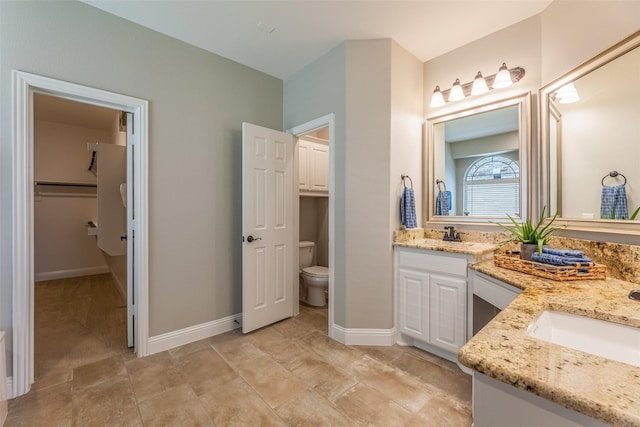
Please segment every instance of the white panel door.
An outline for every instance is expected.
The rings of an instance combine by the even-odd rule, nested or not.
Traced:
[[[466,336],[466,300],[467,296],[466,285],[466,281],[462,279],[457,279],[434,275],[430,275],[430,317],[429,332],[431,344],[455,353],[464,345]]]
[[[310,190],[328,192],[329,185],[329,147],[326,145],[316,143],[312,143],[310,146],[309,168],[311,173],[311,177]]]
[[[299,175],[298,173],[299,189],[302,190],[310,190],[310,173],[309,162],[310,142],[299,140],[298,143],[298,153]]]
[[[429,274],[421,271],[400,268],[398,271],[398,294],[397,298],[398,304],[398,314],[399,332],[406,335],[428,342],[429,338]]]
[[[294,238],[294,227],[293,196],[294,192],[293,169],[293,136],[281,132],[243,122],[243,333],[249,332],[293,315],[293,297],[294,275],[298,267],[293,265],[294,253],[298,248]]]

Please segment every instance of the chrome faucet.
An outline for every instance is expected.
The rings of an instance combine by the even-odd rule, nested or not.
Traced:
[[[640,301],[640,290],[631,290],[628,297],[633,300]]]
[[[456,233],[455,230],[454,226],[445,226],[444,229],[449,231],[444,233],[443,241],[461,242],[460,232]]]

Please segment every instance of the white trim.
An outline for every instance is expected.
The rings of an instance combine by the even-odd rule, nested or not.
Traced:
[[[53,271],[38,273],[35,274],[35,282],[42,281],[76,277],[100,274],[109,273],[110,271],[110,270],[108,265],[100,266],[71,269]]]
[[[149,355],[164,351],[227,332],[237,328],[241,327],[242,317],[242,313],[231,316],[178,330],[155,336],[149,338],[148,347],[148,353]]]
[[[34,282],[33,251],[33,180],[32,170],[33,156],[33,93],[43,93],[71,100],[134,113],[140,138],[137,154],[133,160],[135,173],[132,181],[135,188],[135,206],[138,223],[135,254],[137,298],[136,335],[135,351],[139,357],[147,355],[148,326],[148,101],[102,90],[14,70],[12,74],[12,93],[13,185],[12,209],[13,213],[13,265],[12,278],[13,308],[12,328],[13,344],[13,397],[26,394],[34,380],[33,329],[33,286]]]
[[[396,342],[396,329],[369,329],[347,328],[334,324],[331,329],[333,330],[333,338],[340,343],[347,345],[359,345],[382,346],[393,346]]]
[[[334,248],[335,238],[335,156],[336,149],[335,132],[335,114],[331,113],[326,115],[289,129],[286,133],[291,133],[297,137],[299,136],[328,126],[329,132],[329,233],[329,266],[328,289],[329,294],[328,315],[329,337],[335,340],[342,342],[336,336],[332,327],[334,324],[334,304],[335,300],[334,296],[335,278],[334,274],[335,258],[335,252]],[[299,301],[295,300],[294,314],[298,312],[298,307]],[[296,178],[295,183],[297,192],[298,181]],[[298,267],[296,263],[296,272]]]

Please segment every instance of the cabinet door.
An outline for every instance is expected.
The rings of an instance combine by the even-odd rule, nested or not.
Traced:
[[[430,344],[437,346],[451,352],[456,352],[465,344],[466,330],[466,281],[464,280],[435,275],[430,275],[430,290],[429,301],[430,309],[429,326]]]
[[[310,190],[328,192],[329,188],[328,182],[329,172],[329,147],[325,145],[316,143],[312,143],[310,146],[310,153],[309,163],[311,175],[310,186]]]
[[[429,274],[425,272],[401,268],[398,270],[397,285],[397,299],[398,327],[400,333],[429,342]]]
[[[299,190],[310,190],[309,156],[310,148],[310,143],[306,141],[300,140],[298,142],[298,153],[299,175]]]

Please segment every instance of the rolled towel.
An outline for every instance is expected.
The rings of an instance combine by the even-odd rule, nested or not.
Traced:
[[[592,262],[591,258],[581,257],[567,257],[546,253],[539,254],[536,252],[531,257],[532,261],[547,264],[559,266],[570,266],[578,264],[584,265]]]
[[[589,264],[593,262],[592,259],[585,257],[564,257],[564,259],[567,264],[564,265],[568,265],[579,264],[585,265],[583,264]]]
[[[584,254],[585,255],[583,251],[566,249],[556,249],[547,247],[543,247],[542,252],[545,253],[562,256],[569,257],[584,257]]]

